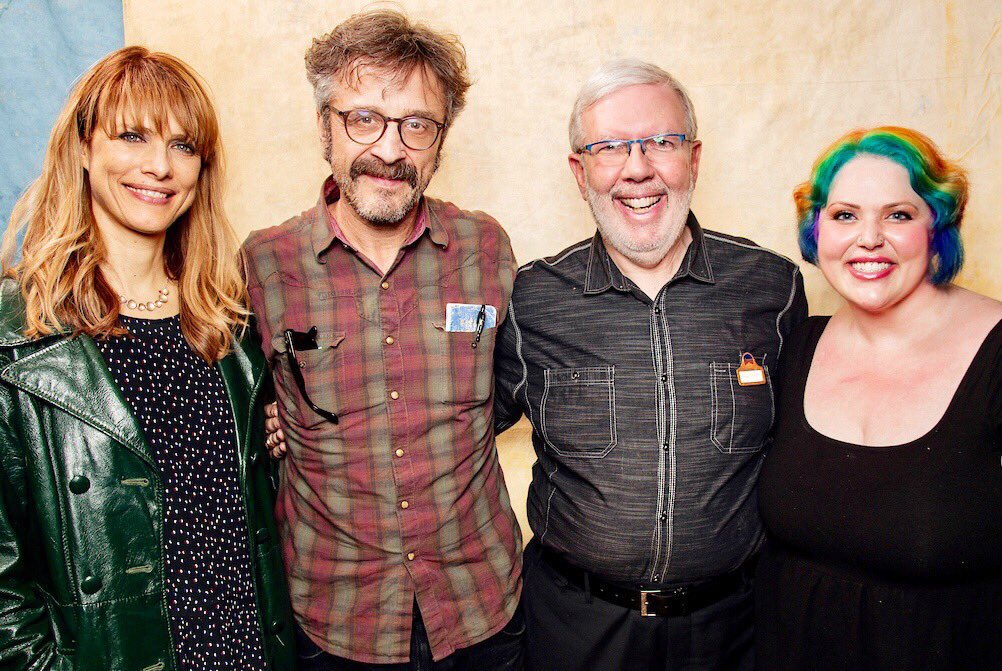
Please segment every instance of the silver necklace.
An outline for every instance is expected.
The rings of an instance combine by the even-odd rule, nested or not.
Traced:
[[[167,284],[162,289],[158,290],[158,297],[154,300],[143,302],[128,298],[124,295],[120,295],[121,304],[131,310],[146,311],[153,311],[158,309],[168,303],[170,291]]]

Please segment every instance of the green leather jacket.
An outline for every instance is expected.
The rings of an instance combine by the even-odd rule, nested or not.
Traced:
[[[23,337],[23,304],[17,285],[8,279],[0,283],[0,670],[177,671],[166,611],[163,577],[163,484],[141,430],[91,337],[62,335],[30,340]],[[264,359],[258,347],[242,344],[217,364],[224,380],[236,427],[240,482],[246,508],[253,576],[265,649],[272,671],[295,669],[292,621],[272,510],[274,497],[270,462],[264,450],[260,390],[267,374]]]

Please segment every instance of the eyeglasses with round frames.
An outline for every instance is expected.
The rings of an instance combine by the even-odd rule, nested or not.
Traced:
[[[385,132],[389,122],[395,122],[401,142],[407,147],[416,151],[427,150],[434,145],[445,125],[432,119],[414,115],[398,118],[389,117],[370,110],[360,109],[341,111],[331,107],[330,109],[342,118],[348,138],[359,144],[370,145],[379,141]]]
[[[580,148],[576,153],[582,153],[590,155],[600,164],[607,166],[617,166],[625,163],[631,153],[632,145],[637,144],[648,159],[655,162],[669,158],[679,150],[687,139],[686,134],[670,133],[665,133],[632,140],[605,140],[591,143]]]

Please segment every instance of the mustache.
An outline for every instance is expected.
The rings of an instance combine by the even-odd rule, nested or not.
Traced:
[[[380,178],[406,181],[413,188],[417,188],[418,180],[416,168],[412,165],[402,161],[392,165],[388,165],[377,159],[370,157],[361,157],[352,164],[349,173],[350,179],[354,180],[363,175],[367,175]]]

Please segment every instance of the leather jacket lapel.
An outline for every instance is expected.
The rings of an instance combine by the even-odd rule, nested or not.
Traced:
[[[246,460],[250,437],[250,432],[253,425],[250,415],[264,379],[265,367],[262,355],[254,358],[248,355],[239,343],[235,343],[232,352],[217,363],[225,385],[234,420],[242,471]]]
[[[101,431],[136,453],[155,468],[155,463],[137,421],[114,380],[93,340],[88,336],[82,335],[58,340],[45,348],[13,361],[0,371],[0,379],[27,393],[37,397]]]

